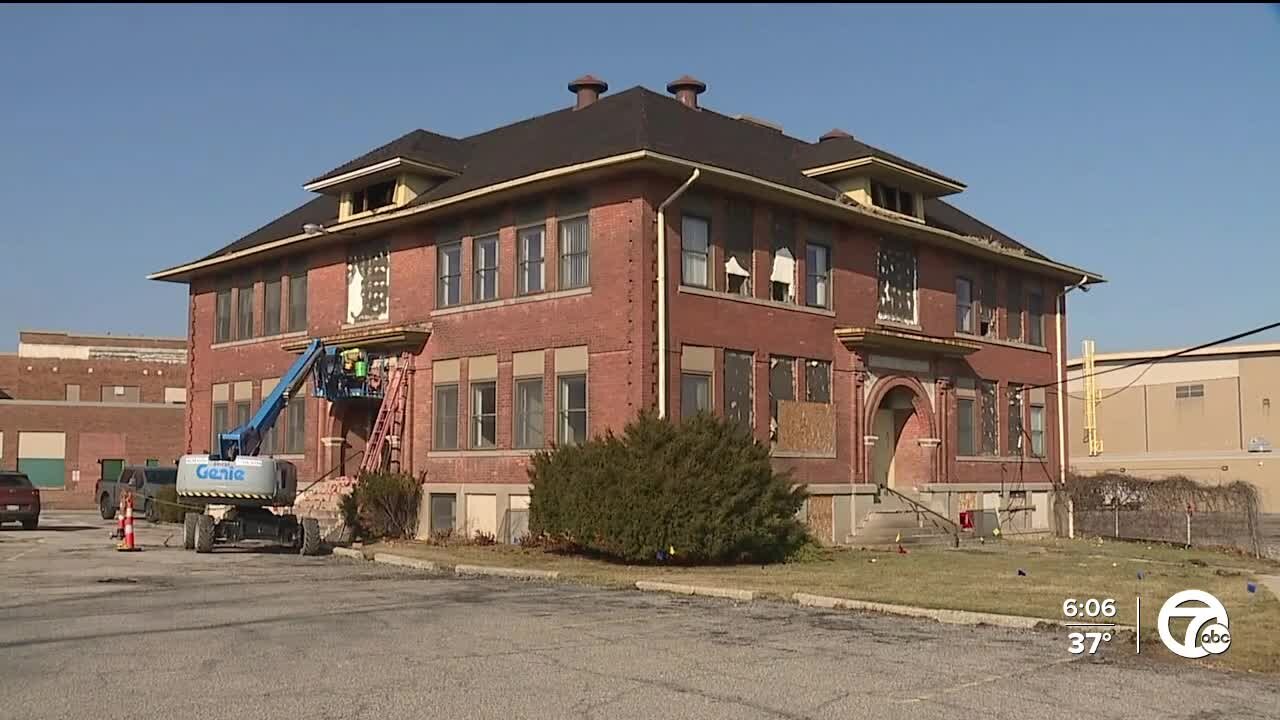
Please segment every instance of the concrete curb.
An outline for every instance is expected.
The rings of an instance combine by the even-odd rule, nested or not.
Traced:
[[[560,571],[549,571],[502,567],[469,565],[456,565],[454,570],[457,575],[478,575],[525,579],[532,579],[555,580],[559,578]]]
[[[754,591],[731,588],[725,588],[687,585],[650,581],[636,581],[635,586],[638,590],[652,592],[664,592],[689,595],[723,598],[746,602],[752,602],[756,596]]]
[[[1022,629],[1033,629],[1044,624],[1058,626],[1064,624],[1064,620],[968,611],[928,608],[863,601],[801,593],[794,593],[791,598],[801,606],[831,609],[844,609],[931,619],[942,623],[968,625],[986,625]],[[1116,630],[1133,629],[1117,625]]]
[[[438,570],[437,564],[432,561],[421,560],[387,553],[376,553],[373,558],[374,562],[404,567],[434,572]]]
[[[341,547],[334,547],[332,550],[332,554],[336,556],[365,561],[364,553],[359,550],[351,548]]]

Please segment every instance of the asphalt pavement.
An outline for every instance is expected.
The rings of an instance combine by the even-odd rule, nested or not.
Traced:
[[[48,511],[39,531],[0,528],[0,718],[42,719],[319,718],[792,718],[1181,719],[1280,717],[1280,684],[1277,679],[1150,662],[1113,650],[1091,660],[1071,656],[1063,633],[964,627],[760,602],[750,604],[497,579],[459,579],[333,557],[306,558],[265,547],[220,550],[207,556],[181,551],[178,527],[138,525],[142,553],[115,553],[108,523],[89,513]]]

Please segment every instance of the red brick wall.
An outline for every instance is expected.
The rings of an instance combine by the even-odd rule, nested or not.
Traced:
[[[181,388],[185,386],[185,369],[182,364],[172,363],[96,359],[90,360],[20,357],[16,355],[0,355],[0,387],[16,399],[65,401],[67,384],[79,384],[81,401],[100,401],[102,386],[138,386],[141,402],[160,403],[164,401],[165,387]]]

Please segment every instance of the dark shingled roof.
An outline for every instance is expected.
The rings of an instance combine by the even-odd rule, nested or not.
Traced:
[[[583,109],[564,108],[459,140],[421,130],[414,131],[316,178],[321,180],[398,156],[445,167],[459,173],[418,196],[410,205],[420,205],[530,174],[645,149],[745,174],[833,200],[840,195],[833,187],[803,174],[803,169],[873,155],[941,178],[937,173],[846,136],[814,144],[706,109],[690,109],[672,97],[637,87],[602,98]],[[208,259],[298,234],[305,223],[333,224],[337,216],[337,199],[322,195],[203,259]],[[1043,258],[1018,242],[948,204],[935,199],[925,203],[926,223],[952,232],[989,238],[1001,245]]]

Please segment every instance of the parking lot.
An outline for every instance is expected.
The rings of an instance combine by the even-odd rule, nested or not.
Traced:
[[[1074,659],[1062,634],[961,627],[760,603],[746,605],[545,584],[439,577],[333,557],[304,558],[263,549],[222,549],[208,556],[180,551],[178,528],[138,525],[142,553],[116,553],[108,536],[111,526],[90,513],[47,511],[40,530],[0,529],[0,713],[15,718],[117,718],[226,717],[249,718],[522,717],[535,718],[909,718],[932,717],[1035,718],[1274,718],[1280,695],[1276,679],[1149,663],[1115,652],[1094,660]]]

